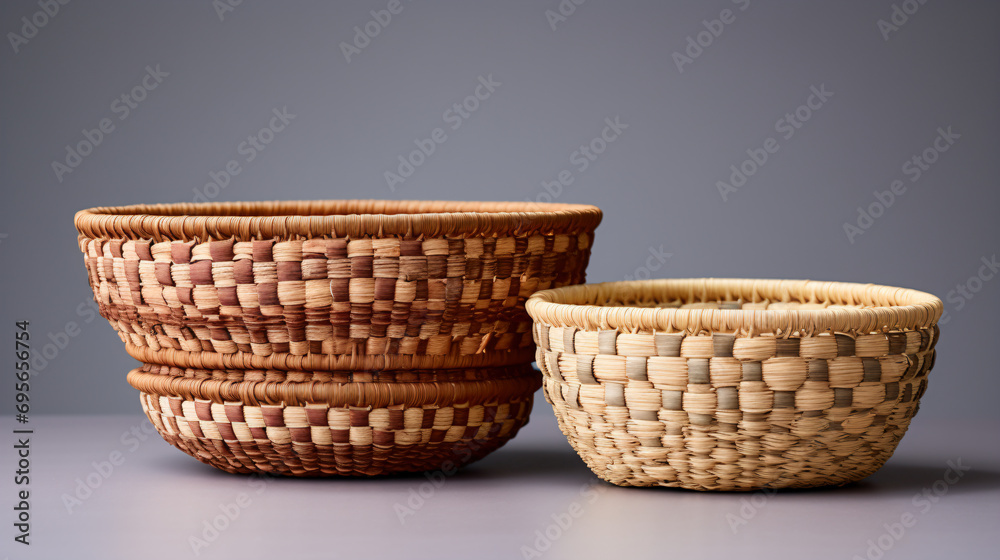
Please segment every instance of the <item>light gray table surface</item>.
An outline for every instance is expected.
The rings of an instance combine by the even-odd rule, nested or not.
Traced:
[[[376,479],[259,479],[226,474],[198,462],[141,429],[149,424],[143,416],[43,416],[31,418],[30,547],[13,542],[12,508],[16,497],[13,429],[24,427],[3,416],[7,442],[3,454],[4,555],[12,559],[123,558],[149,560],[163,558],[613,558],[956,558],[997,558],[1000,547],[1000,454],[996,425],[924,423],[918,415],[894,456],[881,471],[863,482],[837,489],[759,493],[703,493],[671,489],[618,488],[598,481],[565,442],[546,403],[539,401],[529,425],[503,449],[435,485],[423,475]],[[950,462],[969,469],[959,477],[947,472]],[[214,522],[222,531],[205,528]]]

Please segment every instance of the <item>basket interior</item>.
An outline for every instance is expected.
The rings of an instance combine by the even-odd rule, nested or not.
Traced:
[[[711,279],[672,279],[580,285],[540,291],[528,299],[527,310],[535,321],[555,326],[567,326],[588,329],[623,329],[631,332],[684,331],[696,334],[704,332],[761,333],[823,332],[866,333],[891,329],[912,329],[929,327],[937,322],[943,310],[942,302],[933,295],[913,290],[878,285],[797,280]]]
[[[548,204],[525,202],[446,201],[358,200],[320,200],[316,201],[266,201],[164,204],[93,208],[90,213],[102,215],[198,216],[239,217],[268,216],[336,216],[388,215],[475,213],[538,212],[557,212],[567,210],[579,210],[581,206],[566,204]]]
[[[168,240],[209,240],[302,239],[316,237],[461,237],[548,234],[578,234],[592,232],[601,221],[601,211],[595,206],[557,203],[457,201],[322,200],[318,201],[283,201],[184,203],[90,208],[77,213],[74,220],[77,229],[84,237]]]
[[[785,310],[800,311],[834,309],[859,309],[902,306],[933,301],[938,298],[917,291],[869,284],[783,280],[678,279],[629,282],[620,282],[571,287],[550,291],[547,300],[553,303],[607,307],[623,307],[677,309],[765,310]]]

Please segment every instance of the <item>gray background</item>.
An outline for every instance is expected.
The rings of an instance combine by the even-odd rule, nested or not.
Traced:
[[[0,288],[4,336],[11,337],[14,320],[29,319],[36,349],[56,339],[32,384],[34,547],[12,550],[9,520],[0,556],[124,558],[191,557],[188,540],[248,483],[199,464],[153,436],[136,449],[126,446],[126,430],[148,425],[124,373],[135,365],[105,321],[88,314],[89,290],[72,223],[73,212],[90,206],[189,200],[238,153],[239,144],[268,123],[273,109],[285,107],[296,116],[215,200],[354,198],[536,200],[547,195],[541,186],[567,168],[575,178],[556,199],[595,204],[605,210],[588,273],[591,282],[637,277],[765,277],[874,282],[922,289],[943,297],[950,319],[943,327],[938,359],[920,414],[892,460],[877,475],[841,491],[784,492],[767,500],[745,531],[731,533],[727,521],[749,495],[628,490],[601,484],[604,494],[545,557],[677,555],[691,558],[731,555],[734,546],[746,557],[852,558],[905,511],[916,493],[941,481],[949,461],[963,459],[975,467],[884,558],[994,557],[997,546],[1000,415],[996,358],[1000,280],[970,281],[979,291],[969,300],[953,295],[998,251],[1000,3],[930,0],[885,40],[878,26],[903,0],[804,2],[632,2],[588,0],[552,30],[545,16],[559,1],[410,2],[348,63],[340,48],[388,2],[244,2],[220,20],[210,1],[69,3],[14,54],[8,37],[39,9],[34,0],[0,2],[0,155]],[[451,478],[413,519],[402,525],[393,510],[426,482],[421,477],[371,481],[276,481],[201,558],[277,556],[516,557],[594,478],[559,434],[549,407],[539,398],[531,422],[508,447]],[[447,128],[443,113],[490,75],[502,85],[396,191],[389,190],[383,175],[437,127]],[[723,199],[715,185],[772,136],[781,146],[740,190]],[[116,129],[61,182],[51,167],[105,117]],[[843,230],[897,178],[908,188],[853,244]],[[727,8],[736,18],[681,73],[672,57]],[[585,172],[569,161],[574,150],[600,135],[607,117],[629,126]],[[78,510],[66,511],[64,498],[115,452],[127,458]],[[169,74],[123,121],[110,105],[156,65]],[[961,136],[915,183],[901,167],[933,144],[939,126]],[[823,85],[833,96],[788,140],[774,126]],[[0,388],[0,413],[13,413],[10,378]],[[5,474],[15,458],[5,442]],[[9,473],[3,496],[15,496]],[[661,264],[649,251],[670,253]]]
[[[569,168],[575,179],[556,200],[596,204],[605,211],[589,270],[589,281],[610,281],[643,274],[650,248],[671,254],[651,277],[765,277],[872,282],[911,287],[946,296],[998,251],[998,88],[1000,6],[993,2],[929,2],[885,40],[877,22],[891,18],[893,2],[585,2],[552,30],[544,12],[558,9],[559,2],[410,2],[348,63],[340,48],[388,2],[243,2],[221,19],[208,1],[69,3],[15,54],[9,43],[0,48],[3,204],[0,208],[0,289],[5,333],[22,317],[42,343],[76,322],[81,331],[39,371],[33,388],[34,412],[103,413],[140,411],[136,393],[123,380],[133,363],[105,321],[77,308],[91,298],[71,219],[76,210],[97,205],[189,201],[230,159],[241,159],[242,170],[215,200],[347,198],[538,200],[548,196],[541,184]],[[961,310],[952,299],[922,416],[1000,420],[995,400],[1000,388],[995,362],[1000,282],[988,281]],[[448,139],[393,193],[383,176],[436,127],[447,128]],[[716,185],[770,136],[781,146],[741,189],[723,199]],[[106,116],[116,127],[80,165],[58,181],[52,165]],[[852,244],[843,228],[898,178],[908,189]],[[244,163],[237,146],[270,120],[272,109],[286,107],[295,117],[252,162]],[[907,160],[931,146],[941,126],[962,136],[914,183],[900,169]],[[629,126],[583,173],[569,160],[573,152],[599,135],[610,116]],[[725,8],[736,18],[682,73],[673,59]],[[479,76],[501,84],[457,130],[451,131],[442,113],[474,91]],[[775,128],[776,121],[806,102],[812,85],[834,93],[788,141]],[[111,102],[140,83],[149,64],[170,74],[122,121]],[[38,7],[31,1],[0,3],[0,30],[16,33]],[[11,399],[4,398],[0,411],[12,412]]]

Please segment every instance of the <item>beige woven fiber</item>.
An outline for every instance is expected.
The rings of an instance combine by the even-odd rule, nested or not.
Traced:
[[[917,410],[933,363],[942,303],[937,297],[913,290],[861,284],[783,280],[681,279],[572,286],[538,292],[527,301],[545,393],[570,444],[600,478],[621,486],[664,486],[703,490],[731,490],[838,485],[859,480],[877,471],[891,455]]]
[[[95,300],[132,355],[144,365],[128,374],[128,381],[141,392],[143,408],[159,431],[172,444],[203,461],[232,472],[268,472],[306,476],[346,474],[370,475],[438,468],[446,460],[457,466],[480,457],[506,442],[527,421],[532,395],[540,381],[529,365],[535,353],[524,302],[534,291],[582,282],[601,212],[593,206],[504,202],[435,202],[357,200],[146,205],[89,209],[77,213],[75,223]]]

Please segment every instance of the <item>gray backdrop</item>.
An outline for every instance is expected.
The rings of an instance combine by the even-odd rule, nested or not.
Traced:
[[[998,253],[998,90],[1000,5],[994,2],[793,1],[565,2],[259,2],[70,2],[50,17],[35,0],[0,2],[0,22],[8,43],[0,47],[3,204],[0,213],[2,332],[11,338],[14,320],[29,319],[39,361],[32,389],[33,413],[139,412],[138,395],[123,379],[133,362],[106,322],[90,313],[87,281],[71,220],[75,211],[89,206],[194,200],[353,198],[537,200],[592,203],[605,210],[589,271],[591,282],[637,277],[782,277],[873,282],[917,288],[942,296],[949,314],[921,415],[925,423],[943,417],[999,421],[996,358],[1000,282],[985,264]],[[447,138],[392,190],[385,176],[439,126]],[[218,173],[235,159],[241,172],[227,180]],[[0,412],[13,411],[6,382]],[[606,119],[625,125],[605,132]]]

